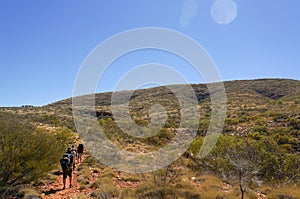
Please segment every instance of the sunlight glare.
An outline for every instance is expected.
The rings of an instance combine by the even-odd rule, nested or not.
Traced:
[[[236,18],[237,14],[237,8],[236,3],[232,0],[216,0],[212,6],[211,11],[211,15],[213,19],[216,23],[226,25],[230,23]]]
[[[194,0],[185,0],[183,5],[182,10],[181,17],[179,23],[182,28],[187,27],[190,23],[190,22],[198,13],[198,3]]]

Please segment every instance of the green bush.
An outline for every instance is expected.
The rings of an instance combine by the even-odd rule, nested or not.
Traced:
[[[198,170],[203,173],[208,172],[229,180],[238,180],[244,187],[253,188],[258,187],[260,182],[271,182],[278,185],[288,182],[299,183],[300,179],[299,169],[300,161],[299,155],[294,151],[295,139],[285,135],[281,135],[277,133],[271,136],[265,136],[262,132],[266,131],[261,127],[255,129],[262,131],[251,133],[249,138],[245,137],[227,136],[221,135],[217,143],[210,153],[204,158],[200,159],[196,156],[195,157],[197,164]],[[196,155],[202,145],[202,138],[196,138],[189,149]]]
[[[190,151],[194,154],[198,154],[203,143],[203,138],[198,138],[194,139],[190,147]]]
[[[52,135],[41,129],[36,129],[33,125],[26,123],[22,123],[19,118],[8,114],[0,114],[0,186],[15,185],[36,182],[41,177],[47,174],[50,170],[54,169],[59,161],[61,154],[64,150],[64,146]]]
[[[289,125],[295,129],[299,130],[300,128],[300,119],[294,118],[290,118],[289,121]]]

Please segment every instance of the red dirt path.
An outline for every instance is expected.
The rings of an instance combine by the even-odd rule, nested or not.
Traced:
[[[49,184],[49,186],[45,186],[41,187],[42,195],[43,195],[43,199],[70,199],[75,197],[75,195],[79,196],[83,196],[85,198],[89,198],[88,195],[89,195],[88,190],[79,190],[79,184],[77,181],[77,177],[78,177],[77,173],[79,172],[77,170],[78,166],[82,163],[76,163],[76,167],[74,172],[73,170],[72,181],[73,188],[69,188],[69,176],[66,180],[66,189],[64,190],[62,190],[63,186],[63,181],[62,174],[60,174],[57,178],[56,182]],[[84,159],[84,155],[82,158],[82,162]]]

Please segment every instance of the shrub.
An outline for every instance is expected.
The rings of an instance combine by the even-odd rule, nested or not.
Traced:
[[[108,177],[101,177],[103,178],[98,178],[97,180],[92,183],[90,187],[94,189],[97,189],[101,187],[109,185],[113,185],[113,181],[112,178]]]
[[[289,121],[289,125],[295,129],[299,130],[300,128],[300,119],[292,118],[290,118]]]
[[[102,177],[108,177],[112,178],[113,177],[117,177],[117,176],[116,172],[112,169],[108,167],[106,168],[105,168],[103,172]]]
[[[4,114],[0,114],[0,181],[0,185],[15,185],[34,182],[46,174],[51,170],[56,167],[61,156],[61,152],[64,151],[64,147],[58,142],[54,136],[41,129],[37,129],[33,126],[27,123],[22,123],[18,118],[11,115]]]
[[[83,189],[86,187],[84,186],[90,183],[90,169],[88,167],[80,165],[78,168],[78,176],[79,176],[77,180],[77,181]]]
[[[178,194],[172,189],[174,188],[168,187],[161,187],[145,186],[147,187],[139,188],[136,192],[136,193],[139,197],[137,198],[144,198],[149,199],[153,198],[162,199],[174,199],[178,198]]]
[[[92,193],[91,196],[97,198],[102,198],[100,199],[118,197],[119,195],[119,191],[113,183],[113,181],[111,178],[105,177],[104,178],[100,178],[95,181],[91,186],[91,188],[96,188],[97,190]]]
[[[198,154],[198,151],[199,153],[201,147],[203,143],[203,138],[197,138],[195,139],[194,139],[190,147],[190,151],[194,154]]]
[[[126,189],[123,189],[120,195],[120,199],[136,199],[137,197],[134,190],[129,188],[124,188]]]

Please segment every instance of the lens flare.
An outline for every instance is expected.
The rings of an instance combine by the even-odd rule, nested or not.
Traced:
[[[212,6],[211,11],[211,15],[214,21],[219,24],[226,25],[231,23],[236,18],[237,14],[237,8],[236,3],[232,0],[216,0]]]
[[[189,25],[191,20],[198,14],[198,3],[194,0],[185,0],[183,5],[182,10],[181,17],[179,21],[179,25],[183,28],[188,26]]]

